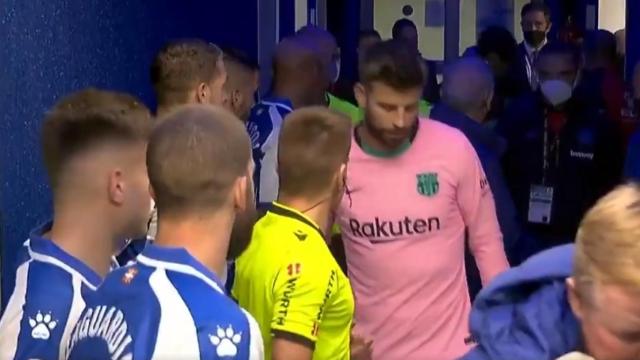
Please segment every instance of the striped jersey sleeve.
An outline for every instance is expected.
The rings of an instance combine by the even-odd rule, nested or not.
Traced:
[[[21,250],[22,261],[17,270],[15,286],[0,323],[0,359],[57,359],[61,357],[64,346],[85,304],[84,298],[94,291],[95,287],[88,284],[70,267],[54,257],[33,252],[27,244]]]
[[[256,192],[256,198],[258,202],[271,202],[276,200],[278,191],[277,156],[278,138],[283,120],[292,110],[290,103],[283,101],[272,101],[264,100],[253,108],[247,124],[247,128],[252,144],[252,154],[255,165],[254,176],[254,181]]]
[[[91,358],[120,359],[240,359],[245,360],[262,359],[262,341],[255,321],[226,296],[220,287],[196,271],[182,264],[173,264],[176,270],[156,266],[156,261],[141,255],[137,263],[112,272],[87,306],[73,332],[67,347],[67,359],[77,360]]]

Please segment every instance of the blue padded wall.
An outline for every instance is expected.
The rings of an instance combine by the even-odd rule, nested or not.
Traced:
[[[0,106],[2,117],[0,121],[0,226],[2,230],[2,303],[5,304],[13,285],[17,249],[26,238],[30,229],[51,216],[51,200],[40,158],[39,141],[39,128],[44,113],[61,95],[83,87],[92,86],[121,90],[137,95],[149,105],[154,107],[152,90],[148,78],[148,67],[155,52],[169,39],[184,37],[198,37],[217,43],[236,46],[254,56],[257,52],[257,1],[241,0],[228,1],[218,0],[155,0],[151,1],[123,0],[114,1],[82,0],[3,0],[0,15]]]

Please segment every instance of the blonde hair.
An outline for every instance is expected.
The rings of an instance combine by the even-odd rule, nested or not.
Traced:
[[[306,196],[319,193],[331,186],[332,178],[338,170],[342,164],[346,164],[351,144],[351,123],[349,119],[341,114],[323,107],[309,107],[298,109],[286,116],[279,138],[278,155],[278,171],[280,183],[280,193],[290,196]]]
[[[600,200],[596,204],[586,215],[580,225],[577,236],[574,266],[574,274],[579,292],[584,294],[587,286],[600,284],[624,286],[633,289],[640,290],[640,184],[626,184],[618,187]]]

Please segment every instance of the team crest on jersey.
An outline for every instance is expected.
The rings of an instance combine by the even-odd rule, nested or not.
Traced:
[[[57,325],[57,321],[52,318],[51,313],[47,313],[43,315],[41,311],[38,311],[36,316],[33,318],[29,317],[29,325],[31,328],[31,335],[33,339],[40,340],[47,340],[51,337],[51,332],[55,329]]]
[[[439,187],[438,177],[437,173],[429,172],[431,173],[422,173],[416,175],[417,179],[417,192],[422,195],[430,197],[435,195],[438,193]]]
[[[132,267],[127,270],[127,272],[123,275],[122,280],[122,282],[126,285],[132,284],[131,283],[138,273],[138,270],[134,267]]]

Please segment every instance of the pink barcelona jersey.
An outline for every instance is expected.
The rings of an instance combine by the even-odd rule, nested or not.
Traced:
[[[468,322],[470,303],[465,273],[464,254],[466,232],[484,284],[509,267],[504,251],[502,237],[495,211],[494,199],[476,153],[467,138],[456,129],[432,120],[420,119],[411,145],[402,153],[392,157],[373,156],[363,151],[354,134],[347,172],[348,195],[344,196],[336,219],[341,228],[346,252],[349,275],[356,299],[355,331],[373,339],[374,360],[453,360],[463,355],[470,347],[465,340],[469,337]]]

